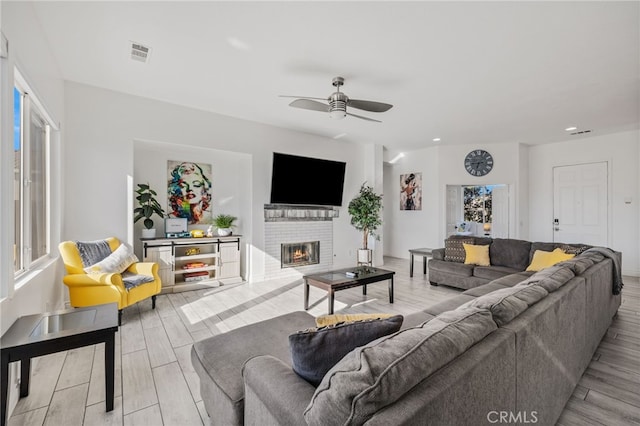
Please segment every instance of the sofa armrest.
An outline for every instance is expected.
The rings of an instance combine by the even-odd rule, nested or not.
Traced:
[[[433,249],[432,252],[432,258],[436,260],[444,260],[445,253],[445,249],[443,248],[439,248],[437,249]]]
[[[124,290],[121,275],[117,273],[92,273],[90,274],[68,274],[63,277],[63,282],[69,287],[94,286],[98,287],[105,286],[109,286],[122,287]]]
[[[272,356],[263,355],[249,359],[243,366],[243,376],[245,388],[245,402],[244,425],[253,425],[278,424],[285,425],[299,425],[306,424],[303,414],[315,391],[315,387],[297,375],[289,365]]]
[[[159,279],[158,272],[159,267],[157,263],[151,262],[136,262],[129,266],[128,271],[137,274],[143,275],[152,276],[157,279]]]

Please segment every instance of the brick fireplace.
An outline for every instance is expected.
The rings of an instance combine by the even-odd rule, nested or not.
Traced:
[[[308,241],[310,242],[286,243],[281,244],[281,268],[295,267],[313,265],[320,263],[320,241]]]
[[[302,275],[330,269],[333,262],[333,228],[332,219],[337,216],[338,212],[330,207],[273,205],[265,205],[265,250],[266,254],[265,265],[265,278],[269,279],[285,277],[298,277]]]

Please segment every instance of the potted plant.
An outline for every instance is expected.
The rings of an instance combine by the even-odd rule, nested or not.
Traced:
[[[154,226],[154,222],[151,218],[155,213],[162,218],[166,214],[156,199],[157,193],[147,184],[138,184],[138,188],[135,192],[138,194],[136,200],[138,201],[139,207],[134,209],[134,223],[135,223],[144,218],[144,228],[142,231],[142,238],[155,238],[156,232]]]
[[[370,235],[379,240],[379,236],[375,232],[382,222],[381,216],[382,204],[382,195],[375,193],[372,187],[368,186],[363,183],[357,196],[351,200],[348,206],[348,212],[351,217],[351,223],[355,228],[363,233],[363,237],[362,248],[358,250],[358,264],[365,263],[370,265],[372,262],[372,250],[368,250],[368,240]]]
[[[234,227],[233,223],[237,218],[230,215],[220,214],[214,218],[214,223],[217,229],[218,236],[227,236],[232,234],[232,227]]]

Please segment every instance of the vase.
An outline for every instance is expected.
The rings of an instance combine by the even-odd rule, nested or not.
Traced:
[[[358,249],[357,258],[357,264],[360,265],[372,265],[372,250],[370,249]]]
[[[148,239],[152,239],[156,237],[156,229],[154,228],[149,229],[143,228],[141,238]]]
[[[232,232],[231,228],[218,228],[217,231],[218,236],[228,236],[232,234]]]

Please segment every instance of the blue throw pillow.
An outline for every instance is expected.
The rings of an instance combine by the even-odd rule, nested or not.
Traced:
[[[343,322],[319,328],[313,328],[298,332],[289,336],[289,342],[292,358],[293,369],[296,373],[314,386],[318,386],[327,372],[347,354],[357,347],[363,346],[376,339],[399,331],[403,321],[403,315],[397,315],[389,318],[365,320],[350,322]]]

